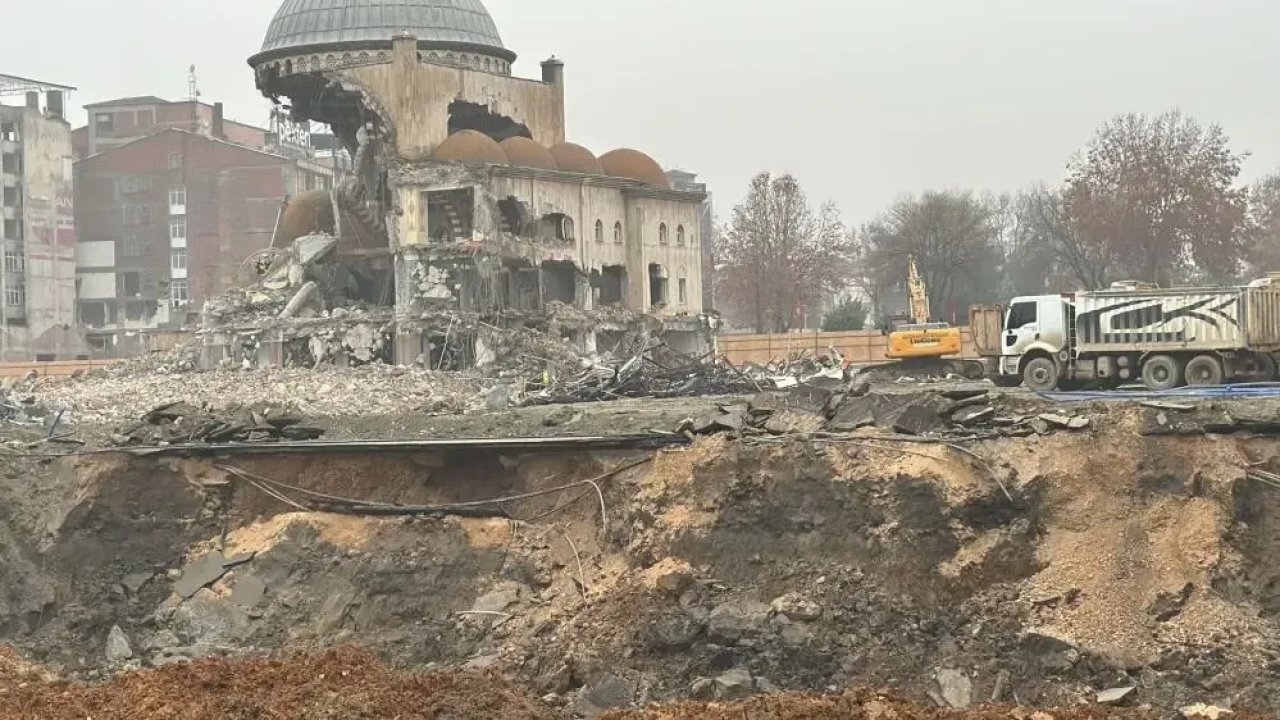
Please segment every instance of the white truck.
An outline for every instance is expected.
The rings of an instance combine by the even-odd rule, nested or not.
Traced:
[[[1267,278],[1242,287],[1165,289],[1124,282],[1106,290],[1056,295],[1021,297],[1011,300],[1005,319],[996,382],[1002,385],[1026,384],[1032,391],[1043,392],[1087,384],[1108,388],[1139,380],[1152,390],[1171,389],[1182,385],[1209,386],[1231,381],[1248,382],[1272,381],[1277,373],[1276,353],[1280,353],[1280,278]]]

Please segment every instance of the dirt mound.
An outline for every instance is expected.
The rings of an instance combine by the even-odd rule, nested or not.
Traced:
[[[230,718],[269,718],[273,720],[312,720],[320,718],[511,718],[515,720],[544,720],[555,716],[545,707],[497,676],[476,674],[401,673],[391,671],[374,656],[356,649],[340,648],[319,655],[228,661],[212,659],[154,670],[124,674],[103,685],[85,686],[62,682],[34,682],[0,691],[0,717],[16,720],[156,720],[176,718],[187,720],[226,720]]]

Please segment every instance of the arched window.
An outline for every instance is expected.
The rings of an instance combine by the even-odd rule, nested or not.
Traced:
[[[669,232],[668,227],[665,223],[661,223],[659,229],[659,240],[660,244],[669,244]]]
[[[284,67],[284,71],[286,75],[293,74],[293,63],[291,59],[285,61]]]
[[[688,291],[687,272],[685,267],[681,267],[679,271],[678,280],[678,301],[680,305],[688,305]]]
[[[677,227],[677,244],[683,247],[686,243],[686,233],[682,224]]]
[[[623,226],[621,222],[616,222],[614,228],[614,242],[621,244],[623,241]]]
[[[595,241],[598,243],[604,243],[604,226],[602,220],[597,220],[595,224]]]
[[[484,60],[484,70],[489,73],[492,69],[491,59],[486,57]]]

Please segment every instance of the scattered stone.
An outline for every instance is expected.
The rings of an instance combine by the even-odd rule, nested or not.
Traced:
[[[1072,430],[1081,430],[1089,428],[1091,424],[1091,420],[1089,418],[1079,417],[1075,417],[1070,419],[1067,427]]]
[[[1096,699],[1097,703],[1105,705],[1119,705],[1125,702],[1135,695],[1137,689],[1136,685],[1105,690],[1098,693]]]
[[[938,693],[948,707],[958,710],[965,710],[973,705],[973,687],[971,679],[962,671],[949,668],[944,668],[936,671],[934,678],[938,688]]]
[[[904,434],[915,435],[924,435],[935,432],[945,428],[948,424],[939,415],[940,408],[935,397],[931,399],[912,404],[905,409],[894,422],[893,429]]]
[[[693,681],[690,686],[690,698],[697,700],[710,700],[714,698],[715,684],[713,680],[706,678],[698,678]]]
[[[772,611],[790,620],[804,622],[813,621],[821,618],[823,610],[820,605],[797,594],[792,593],[775,599],[771,605]]]
[[[181,578],[175,583],[174,591],[184,599],[190,599],[200,591],[221,579],[229,570],[252,560],[255,555],[247,554],[228,558],[218,551],[203,556],[183,568]]]
[[[664,616],[654,620],[650,627],[649,633],[651,644],[658,649],[667,650],[680,650],[690,647],[698,638],[705,628],[705,623],[689,613],[677,613]]]
[[[491,412],[502,412],[508,410],[510,406],[510,398],[508,388],[503,384],[498,384],[489,389],[485,394],[485,407]]]
[[[471,670],[486,670],[495,667],[500,660],[500,656],[496,654],[487,654],[472,658],[464,664],[465,668]]]
[[[755,690],[754,679],[748,670],[741,668],[734,668],[716,677],[713,682],[713,696],[719,700],[735,700],[749,697]]]
[[[875,425],[877,421],[877,407],[880,403],[878,395],[865,395],[846,399],[837,410],[834,417],[828,424],[828,429],[834,432],[851,432],[861,428]]]
[[[252,623],[245,610],[207,589],[202,589],[191,599],[184,603],[175,611],[171,622],[178,635],[195,645],[214,646],[234,646],[248,637],[252,630]]]
[[[742,414],[722,414],[702,418],[693,422],[691,430],[697,435],[713,435],[723,433],[731,433],[736,434],[741,432],[745,424]]]
[[[133,658],[134,654],[127,636],[120,627],[117,625],[112,627],[107,638],[105,656],[110,665],[120,665]]]
[[[811,434],[822,430],[826,424],[826,418],[819,413],[797,408],[784,408],[773,413],[765,425],[765,429],[769,432],[776,435]]]
[[[1048,634],[1033,631],[1025,634],[1021,640],[1021,650],[1046,670],[1057,671],[1067,671],[1075,667],[1082,657],[1081,651],[1074,645],[1066,641]]]
[[[999,703],[1003,701],[1007,692],[1009,684],[1012,678],[1011,673],[1006,670],[1000,670],[994,683],[990,699],[990,703]]]
[[[716,607],[710,614],[708,622],[708,636],[715,642],[731,645],[744,638],[756,635],[766,626],[771,612],[770,606],[752,600],[739,600],[727,602]]]
[[[1071,418],[1060,414],[1046,413],[1038,416],[1038,419],[1048,424],[1049,426],[1064,429],[1070,428]]]
[[[1179,709],[1179,714],[1188,720],[1204,719],[1205,720],[1220,720],[1235,714],[1232,710],[1225,708],[1203,704],[1193,704]]]
[[[587,686],[579,697],[576,709],[577,713],[589,718],[594,718],[613,708],[627,707],[633,702],[635,690],[631,684],[622,678],[611,674],[605,674]]]
[[[155,577],[154,573],[148,572],[127,574],[122,581],[123,586],[132,594],[137,595],[145,585]]]
[[[1047,435],[1051,429],[1050,423],[1042,418],[1033,418],[1028,423],[1029,427],[1038,435]]]
[[[983,422],[994,416],[996,412],[995,408],[988,406],[981,407],[971,407],[965,408],[956,413],[952,417],[953,421],[963,426],[969,427]]]
[[[561,665],[542,679],[540,685],[544,692],[559,695],[566,693],[573,688],[574,674],[573,667],[569,662],[559,664]]]
[[[254,575],[247,575],[237,578],[230,599],[232,603],[244,608],[255,608],[265,597],[267,588],[264,581]]]
[[[973,407],[980,407],[990,405],[990,398],[984,394],[966,399],[955,401],[944,407],[940,414],[946,416],[952,416],[961,410]]]
[[[1158,622],[1167,622],[1177,617],[1181,613],[1195,591],[1195,584],[1189,583],[1177,592],[1161,592],[1147,610]]]
[[[502,589],[490,592],[478,598],[473,605],[472,610],[481,613],[501,613],[519,601],[519,593],[513,589]]]
[[[582,419],[584,413],[572,406],[561,406],[550,413],[543,419],[542,423],[544,427],[560,427],[570,425]]]

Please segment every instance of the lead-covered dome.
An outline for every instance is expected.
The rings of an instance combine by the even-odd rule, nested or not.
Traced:
[[[516,55],[504,47],[495,23],[480,0],[284,0],[269,27],[261,51],[251,62],[256,63],[287,55],[317,51],[390,48],[392,37],[407,33],[416,37],[423,48],[479,52],[512,61]]]

